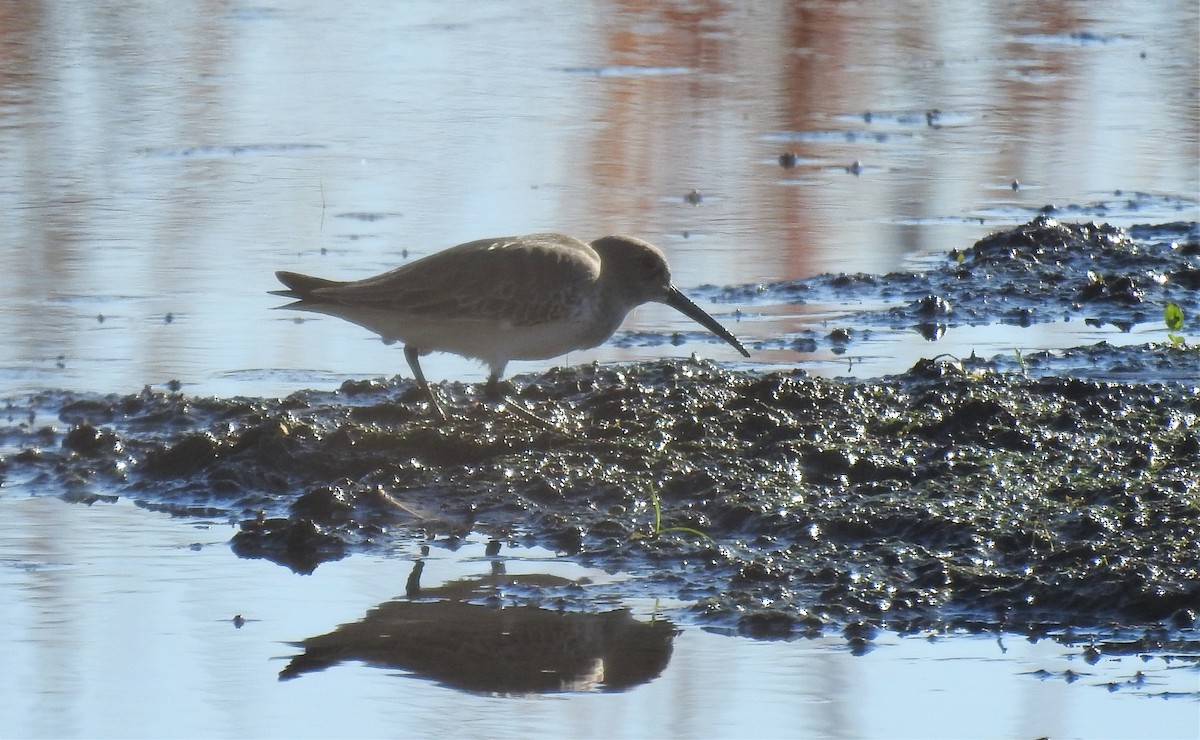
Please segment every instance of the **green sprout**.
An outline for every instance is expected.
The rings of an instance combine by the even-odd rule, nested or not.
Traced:
[[[1168,337],[1175,346],[1185,346],[1183,335],[1174,333],[1182,330],[1184,323],[1184,314],[1182,308],[1177,304],[1169,301],[1164,308],[1164,320],[1168,330]]]
[[[662,518],[660,501],[654,483],[651,481],[648,487],[654,512],[654,524],[653,531],[649,534],[634,533],[632,539],[640,539],[660,536],[666,533],[677,532],[691,534],[704,539],[712,539],[709,535],[694,528],[679,526],[662,528]]]

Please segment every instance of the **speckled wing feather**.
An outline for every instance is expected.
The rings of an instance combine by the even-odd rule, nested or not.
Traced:
[[[415,316],[430,315],[442,320],[505,319],[518,326],[569,318],[600,274],[601,258],[583,241],[561,234],[535,234],[525,236],[480,240],[459,245],[374,277],[314,290],[307,299],[385,310]]]

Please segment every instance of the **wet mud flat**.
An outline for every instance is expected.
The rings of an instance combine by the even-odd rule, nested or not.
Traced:
[[[810,352],[824,346],[843,350],[873,331],[917,331],[928,340],[936,340],[952,327],[1002,325],[1023,327],[1073,321],[1125,331],[1139,324],[1162,322],[1164,305],[1173,302],[1194,318],[1200,310],[1200,223],[1180,222],[1119,228],[1107,224],[1059,222],[1045,212],[1024,225],[987,236],[968,248],[951,250],[942,264],[928,271],[885,274],[822,274],[806,280],[715,289],[714,299],[739,305],[748,302],[875,304],[886,307],[855,312],[852,323],[831,332],[810,331],[759,344],[760,348],[789,348]]]
[[[1101,651],[1164,650],[1193,658],[1200,653],[1200,351],[1184,340],[1120,348],[1105,344],[1018,357],[929,359],[899,375],[873,380],[820,379],[798,370],[745,373],[698,360],[560,369],[512,380],[510,401],[547,424],[487,402],[477,387],[445,382],[438,388],[452,419],[438,424],[414,383],[406,379],[354,381],[328,392],[306,391],[282,399],[204,398],[151,389],[128,396],[49,391],[7,400],[0,432],[0,482],[4,487],[91,504],[121,496],[182,517],[226,518],[240,524],[231,546],[240,556],[266,558],[299,572],[418,533],[448,547],[474,530],[504,542],[547,545],[591,565],[632,575],[630,591],[681,598],[701,625],[763,637],[793,637],[841,630],[851,641],[869,643],[874,630],[1001,630],[1035,635],[1102,634]],[[1033,321],[1042,315],[1111,321],[1117,314],[1151,317],[1168,300],[1197,316],[1195,224],[1127,230],[1040,220],[984,240],[931,272],[871,279],[880,290],[898,290],[897,310],[863,317],[863,322]],[[756,292],[812,290],[869,284],[863,276],[818,276],[810,285],[766,286]],[[576,586],[540,590],[530,598],[586,609],[587,591]]]

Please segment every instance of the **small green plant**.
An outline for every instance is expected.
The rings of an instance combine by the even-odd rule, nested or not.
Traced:
[[[1164,320],[1168,330],[1168,339],[1176,346],[1184,346],[1186,344],[1182,335],[1174,332],[1181,332],[1184,324],[1184,314],[1182,308],[1177,304],[1169,301],[1164,308]]]
[[[662,527],[661,505],[654,483],[651,481],[648,487],[654,512],[654,524],[653,531],[649,534],[634,533],[632,539],[642,539],[652,537],[657,537],[668,532],[677,532],[691,534],[704,539],[712,539],[709,535],[694,528],[678,526],[674,527]]]

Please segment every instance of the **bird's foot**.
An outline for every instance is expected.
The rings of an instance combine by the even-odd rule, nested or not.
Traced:
[[[507,411],[514,416],[544,431],[551,432],[570,440],[576,441],[580,440],[557,424],[535,414],[510,398],[503,398],[497,402],[497,407]]]
[[[448,417],[439,401],[433,387],[425,386],[431,411],[438,422],[443,423],[448,422]]]
[[[491,376],[484,386],[484,394],[488,401],[495,403],[501,403],[505,401],[506,397],[512,394],[516,390],[511,382],[505,381],[501,381]]]

